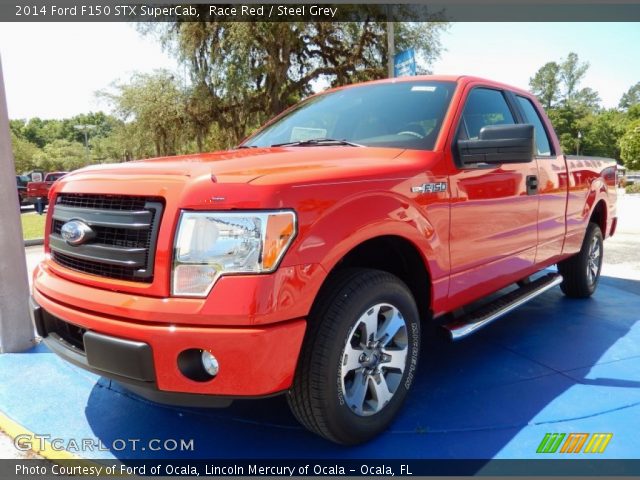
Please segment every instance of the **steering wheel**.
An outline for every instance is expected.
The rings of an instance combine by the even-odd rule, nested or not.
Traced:
[[[397,133],[396,135],[408,135],[413,136],[417,138],[422,139],[424,138],[424,136],[414,131],[410,131],[409,130],[405,131],[402,131]]]

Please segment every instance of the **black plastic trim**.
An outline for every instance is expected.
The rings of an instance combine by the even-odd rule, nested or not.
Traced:
[[[87,331],[83,336],[84,345],[87,362],[92,368],[141,381],[150,382],[156,379],[151,347],[147,343],[122,339],[102,334],[92,331]]]
[[[36,330],[36,332],[39,336],[44,337],[46,333],[44,326],[43,314],[43,310],[39,304],[35,300],[31,295],[29,301],[29,311],[32,322]]]
[[[68,362],[93,373],[118,382],[126,389],[143,398],[156,403],[189,407],[225,408],[232,404],[234,400],[243,399],[249,400],[274,397],[286,393],[286,390],[258,396],[237,396],[215,395],[160,391],[157,387],[154,362],[151,347],[145,343],[118,338],[88,330],[83,336],[85,352],[75,347],[53,332],[46,332],[44,317],[50,314],[45,310],[31,296],[30,303],[30,311],[38,332],[49,349]],[[127,362],[136,362],[141,358],[139,366],[127,365]],[[133,375],[138,378],[129,377],[122,374]]]

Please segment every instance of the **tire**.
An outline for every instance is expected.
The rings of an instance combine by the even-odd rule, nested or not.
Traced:
[[[577,254],[559,263],[558,266],[559,273],[563,276],[563,281],[560,286],[564,294],[569,297],[576,298],[588,298],[594,293],[597,287],[602,266],[603,256],[603,236],[599,226],[595,223],[589,223],[581,249]]]
[[[395,276],[382,271],[353,268],[337,272],[320,293],[308,320],[308,329],[300,356],[294,381],[287,397],[291,410],[300,423],[310,430],[333,442],[345,445],[359,444],[374,437],[386,429],[400,409],[415,376],[420,345],[420,328],[418,311],[413,297],[407,286]]]

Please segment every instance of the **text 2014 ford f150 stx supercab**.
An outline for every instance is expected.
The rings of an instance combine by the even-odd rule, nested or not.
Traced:
[[[597,287],[603,256],[603,240],[616,229],[616,163],[611,159],[566,157],[542,108],[530,93],[479,78],[426,76],[366,83],[317,94],[289,109],[231,151],[91,167],[68,174],[51,188],[44,259],[34,273],[32,309],[37,331],[51,349],[73,363],[118,381],[138,395],[169,404],[226,406],[235,398],[253,398],[285,393],[295,417],[309,429],[342,445],[363,442],[385,429],[396,415],[416,375],[423,322],[438,322],[453,340],[465,337],[506,312],[558,284],[569,297],[589,297]]]

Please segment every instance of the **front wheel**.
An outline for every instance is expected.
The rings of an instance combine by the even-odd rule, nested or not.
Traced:
[[[407,286],[396,277],[385,272],[365,269],[350,269],[338,273],[323,290],[309,318],[309,329],[306,336],[293,385],[288,396],[289,404],[296,418],[308,429],[336,443],[351,445],[367,441],[387,428],[399,410],[414,378],[418,359],[420,336],[419,316],[415,302]]]
[[[577,298],[586,298],[592,295],[595,291],[599,280],[603,259],[603,236],[598,224],[594,223],[589,223],[581,249],[577,254],[563,261],[558,264],[558,270],[563,277],[563,281],[560,286],[564,294],[570,297]]]

